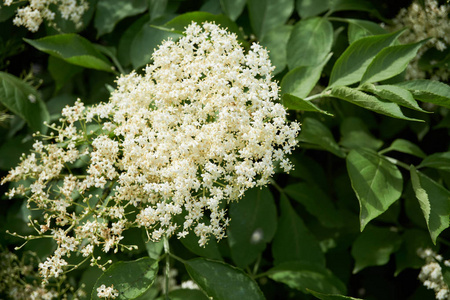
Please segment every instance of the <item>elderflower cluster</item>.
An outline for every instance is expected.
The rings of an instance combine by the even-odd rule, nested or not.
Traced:
[[[424,286],[435,291],[436,299],[441,300],[450,300],[450,293],[449,288],[445,282],[443,277],[441,264],[447,267],[450,267],[450,260],[443,260],[442,256],[437,254],[430,249],[426,249],[424,250],[420,250],[418,254],[421,258],[425,259],[426,263],[421,269],[421,271],[419,275],[419,279],[423,282]]]
[[[119,296],[119,292],[116,290],[115,290],[113,285],[109,287],[107,287],[103,284],[98,288],[97,289],[97,297],[99,298],[114,299],[118,297]]]
[[[428,75],[432,75],[432,79],[439,80],[448,80],[450,74],[448,68],[439,68],[431,70],[431,74],[429,74],[419,68],[419,60],[426,51],[434,47],[440,51],[444,51],[450,43],[450,22],[449,17],[450,9],[450,5],[446,4],[439,5],[437,0],[424,0],[424,8],[420,2],[416,0],[407,8],[401,9],[398,15],[393,20],[393,25],[389,26],[389,30],[396,31],[405,28],[409,29],[399,37],[400,42],[405,43],[412,43],[429,38],[431,39],[418,51],[416,58],[411,61],[407,69],[406,76],[408,80],[425,78]]]
[[[84,298],[86,295],[85,291],[81,288],[77,290],[70,286],[66,286],[63,293],[55,286],[42,286],[35,280],[37,273],[35,269],[35,264],[38,259],[34,253],[30,252],[26,252],[20,260],[16,254],[12,253],[7,250],[0,251],[0,295],[8,296],[8,299],[25,300],[47,300],[63,298],[64,300],[70,293],[71,299],[77,299]]]
[[[36,32],[44,20],[52,22],[55,18],[55,12],[53,11],[51,6],[55,5],[57,8],[63,19],[72,21],[76,26],[78,28],[82,26],[82,22],[81,18],[88,8],[88,2],[85,0],[29,0],[26,6],[19,7],[17,10],[16,15],[13,21],[14,25],[26,27],[30,32]],[[10,0],[3,0],[3,5],[9,6],[18,1]]]
[[[120,77],[109,102],[87,107],[80,101],[62,111],[61,125],[48,125],[55,131],[45,138],[50,142],[35,141],[31,155],[23,156],[21,163],[8,174],[0,183],[17,182],[8,193],[9,197],[27,196],[29,207],[44,210],[43,220],[31,220],[31,225],[41,234],[49,232],[58,245],[55,253],[39,266],[44,278],[59,277],[68,266],[65,258],[76,252],[90,260],[92,265],[105,266],[100,256],[94,256],[94,249],[99,248],[104,252],[123,250],[131,247],[122,243],[124,230],[134,227],[144,228],[149,239],[155,241],[174,235],[181,239],[191,232],[197,236],[199,245],[204,246],[211,237],[219,240],[225,237],[225,229],[229,221],[226,209],[228,203],[240,199],[249,188],[265,186],[278,167],[287,172],[293,167],[287,156],[297,144],[296,137],[300,129],[297,122],[286,123],[286,109],[278,102],[278,85],[271,80],[272,67],[266,50],[254,43],[246,54],[234,35],[212,23],[197,24],[192,22],[178,42],[167,40],[153,53],[153,64],[147,66],[142,76],[134,72]]]

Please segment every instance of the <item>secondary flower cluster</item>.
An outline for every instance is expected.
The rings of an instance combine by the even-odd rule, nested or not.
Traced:
[[[26,27],[29,31],[36,32],[44,20],[52,22],[55,18],[55,13],[51,8],[52,4],[56,6],[63,19],[72,21],[78,28],[82,26],[81,18],[88,8],[88,2],[85,0],[29,0],[27,6],[24,6],[17,9],[16,15],[13,21],[14,25]],[[15,2],[12,0],[3,0],[3,3],[6,7],[11,5]]]
[[[398,15],[392,20],[393,24],[390,28],[393,32],[405,28],[410,29],[402,35],[399,39],[402,43],[411,43],[430,38],[426,45],[420,49],[415,59],[409,65],[407,71],[407,79],[413,79],[424,78],[428,75],[419,68],[419,60],[426,51],[434,47],[440,51],[444,51],[450,43],[450,22],[449,18],[450,8],[448,4],[439,5],[436,0],[429,0],[421,1],[415,0],[410,7],[401,9]],[[433,70],[431,76],[436,80],[448,80],[449,76],[448,68]],[[420,2],[425,2],[423,7]]]
[[[444,280],[441,264],[450,269],[450,260],[443,260],[442,256],[437,254],[430,249],[426,249],[419,252],[419,256],[424,259],[425,259],[426,263],[421,269],[421,271],[419,275],[419,279],[423,282],[424,286],[435,291],[436,299],[441,300],[450,300],[450,291],[447,285]]]
[[[199,238],[199,245],[204,246],[212,235],[219,240],[225,237],[225,228],[229,221],[226,212],[227,203],[238,200],[250,188],[266,185],[278,166],[286,172],[292,168],[287,156],[295,146],[300,124],[286,122],[286,111],[282,105],[273,101],[278,99],[278,85],[271,80],[272,67],[266,50],[254,43],[246,55],[238,42],[236,36],[214,24],[206,23],[201,26],[192,22],[178,42],[167,40],[153,53],[153,64],[146,67],[142,76],[134,72],[120,77],[109,102],[86,108],[81,101],[62,111],[61,125],[49,125],[55,131],[48,137],[49,143],[35,141],[32,154],[23,157],[22,162],[3,179],[2,183],[19,181],[10,191],[9,196],[23,195],[27,197],[29,207],[44,210],[43,220],[30,222],[42,236],[48,232],[58,245],[55,253],[39,266],[44,278],[59,277],[68,266],[64,257],[78,251],[96,266],[101,258],[93,255],[94,248],[100,248],[105,252],[125,247],[121,242],[125,230],[132,227],[142,227],[153,242],[176,234],[179,239],[192,232]]]

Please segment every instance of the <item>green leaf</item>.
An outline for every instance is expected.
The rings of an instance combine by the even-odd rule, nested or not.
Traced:
[[[20,79],[7,73],[0,72],[0,103],[4,105],[6,108],[26,121],[30,128],[34,131],[39,131],[43,133],[47,132],[47,127],[42,123],[45,121],[49,121],[49,114],[46,105],[41,99],[39,93],[32,86]]]
[[[450,205],[450,192],[441,185],[422,173],[418,171],[411,165],[410,170],[411,180],[415,195],[418,200],[429,230],[431,238],[434,244],[436,244],[436,239],[442,231],[449,227]]]
[[[361,148],[351,150],[347,157],[347,170],[351,181],[352,187],[355,192],[360,204],[360,219],[361,231],[363,231],[366,225],[372,220],[387,210],[393,203],[399,199],[402,193],[403,183],[402,175],[396,166],[376,153]]]
[[[407,140],[401,139],[397,139],[387,148],[382,150],[381,152],[384,153],[391,151],[396,151],[416,156],[420,158],[424,158],[427,156],[426,155],[418,146]]]
[[[304,19],[309,17],[316,16],[330,9],[331,1],[332,0],[297,0],[296,3],[296,8],[299,15]]]
[[[441,153],[435,153],[425,158],[420,164],[417,168],[429,167],[446,171],[450,171],[450,152],[443,152]]]
[[[350,85],[360,81],[366,69],[378,53],[384,48],[393,44],[402,33],[404,31],[397,31],[397,32],[386,34],[366,37],[358,40],[351,44],[337,60],[333,68],[331,73],[329,86]]]
[[[332,200],[322,190],[315,186],[305,182],[297,183],[286,186],[284,190],[288,196],[302,204],[310,214],[315,216],[320,221],[323,226],[330,228],[335,228],[343,225],[343,221],[340,217],[339,213],[333,204]]]
[[[348,34],[349,44],[351,44],[357,40],[369,36],[386,34],[388,32],[378,24],[373,22],[364,20],[356,19],[343,19],[349,23],[348,30]]]
[[[243,40],[245,39],[242,33],[237,24],[224,15],[215,15],[210,13],[197,11],[198,12],[189,12],[176,17],[171,20],[164,25],[164,27],[175,30],[173,31],[183,32],[187,26],[191,24],[193,21],[200,25],[204,22],[215,22],[216,25],[219,25],[223,28],[227,28],[228,32],[233,32],[237,34],[238,38]]]
[[[310,101],[309,101],[302,99],[290,94],[283,94],[282,98],[282,102],[283,104],[287,109],[305,111],[310,111],[322,113],[330,116],[334,116],[332,114],[328,112],[321,109],[314,104]]]
[[[418,249],[424,250],[423,249],[431,248],[432,244],[429,238],[429,234],[425,231],[417,229],[407,229],[402,236],[402,244],[400,248],[395,255],[396,267],[395,276],[407,268],[420,269],[424,265],[424,261],[418,255]]]
[[[22,153],[27,153],[33,144],[31,140],[27,140],[20,136],[16,136],[12,138],[2,142],[0,146],[0,169],[5,170],[9,170],[17,166],[20,161],[20,156],[21,158]]]
[[[276,67],[272,74],[275,75],[283,71],[286,66],[287,60],[287,45],[290,35],[292,31],[293,27],[292,25],[282,25],[271,30],[267,32],[267,33],[260,42],[261,45],[266,47],[269,52],[269,55],[272,65]]]
[[[155,49],[160,45],[162,41],[171,38],[174,40],[176,40],[182,36],[180,33],[175,32],[171,32],[152,27],[152,25],[160,23],[164,18],[162,20],[160,19],[143,24],[136,34],[132,40],[130,49],[129,50],[130,60],[132,65],[135,70],[151,62],[153,51]]]
[[[427,40],[425,40],[417,43],[391,46],[383,49],[377,54],[367,68],[361,80],[361,83],[372,82],[377,82],[391,78],[399,74],[405,70],[408,64],[417,54],[417,52]]]
[[[81,67],[68,63],[61,59],[53,56],[50,56],[48,60],[48,70],[55,82],[55,93],[59,91],[73,76],[83,70]]]
[[[200,247],[198,243],[198,238],[192,230],[185,238],[180,239],[181,243],[190,251],[195,254],[203,257],[212,259],[217,260],[223,260],[218,248],[217,241],[214,239],[210,240],[204,247]]]
[[[369,110],[395,118],[413,121],[418,121],[423,122],[423,120],[406,117],[401,110],[399,106],[395,103],[385,101],[374,96],[369,95],[356,89],[351,88],[343,86],[334,87],[329,91],[329,95],[349,102],[362,107]]]
[[[116,24],[123,19],[127,17],[136,15],[141,13],[147,10],[148,6],[148,0],[115,0],[113,6],[109,0],[98,0],[96,7],[96,12],[94,20],[94,25],[97,30],[97,38],[107,33],[112,32]]]
[[[363,11],[375,13],[377,15],[379,15],[376,10],[373,4],[370,2],[366,0],[331,0],[331,5],[330,9],[332,12],[343,11],[351,10],[352,11]]]
[[[281,82],[281,95],[288,93],[299,98],[304,98],[308,96],[312,90],[319,80],[323,69],[326,64],[331,56],[332,55],[328,55],[320,64],[313,66],[300,66],[288,72],[283,78]]]
[[[94,46],[91,42],[77,34],[62,34],[58,35],[48,36],[37,40],[23,39],[28,43],[39,50],[56,57],[64,60],[69,63],[87,68],[95,69],[110,72],[114,72],[114,68],[110,63]]]
[[[427,112],[421,108],[417,103],[412,94],[406,89],[393,85],[381,85],[365,84],[360,87],[364,90],[370,92],[383,99],[391,101],[405,107],[422,112]]]
[[[285,284],[294,289],[300,290],[305,293],[308,293],[308,289],[310,289],[324,293],[337,294],[346,294],[346,286],[326,268],[305,262],[290,261],[292,262],[286,262],[268,270],[269,277],[274,280]]]
[[[235,21],[241,14],[244,9],[246,2],[246,0],[220,0],[220,4],[224,13],[232,20]]]
[[[267,32],[274,28],[284,24],[288,19],[291,15],[294,9],[294,0],[281,0],[277,1],[263,0],[248,0],[247,2],[249,14],[250,21],[253,31],[258,38],[262,39]]]
[[[351,253],[355,261],[355,265],[353,271],[354,274],[369,266],[380,266],[388,263],[391,254],[398,250],[401,240],[398,234],[388,228],[369,227],[359,235],[353,243]]]
[[[305,118],[302,125],[302,129],[299,136],[299,141],[306,142],[312,144],[317,145],[341,158],[345,157],[345,153],[341,150],[339,146],[336,142],[330,130],[322,123],[318,120],[313,118]]]
[[[409,90],[413,94],[414,98],[424,102],[427,102],[446,107],[450,109],[450,86],[441,82],[437,81],[429,80],[414,80],[398,83],[396,85]]]
[[[176,289],[178,290],[174,290],[169,293],[169,299],[172,300],[209,300],[209,299],[202,291],[194,289]],[[161,298],[157,298],[162,300],[164,299],[162,296]]]
[[[314,296],[319,299],[324,300],[363,300],[359,298],[350,297],[341,295],[337,295],[325,294],[314,291],[307,288],[306,290]]]
[[[145,246],[148,254],[150,258],[155,260],[159,260],[161,254],[164,246],[163,241],[163,240],[156,242],[149,240],[146,243],[145,241]],[[144,237],[145,240],[148,237]]]
[[[287,63],[290,70],[292,70],[300,66],[315,66],[323,63],[330,52],[333,41],[333,28],[331,24],[327,19],[319,17],[313,17],[315,18],[303,19],[296,23],[294,27],[288,42],[287,55]]]
[[[221,300],[250,299],[261,300],[265,299],[264,296],[256,282],[242,271],[228,264],[220,262],[212,261],[202,258],[185,261],[185,266],[193,281],[197,283],[206,294],[213,299]]]
[[[151,21],[152,20],[156,19],[162,16],[166,11],[166,9],[168,4],[168,0],[148,0],[149,4],[148,2],[150,17]]]
[[[274,264],[278,265],[284,262],[297,261],[309,262],[320,267],[325,267],[325,258],[323,253],[317,240],[308,229],[300,218],[290,204],[288,199],[283,195],[281,195],[281,216],[278,222],[277,232],[276,233],[272,245],[272,251],[274,259]]]
[[[277,215],[276,208],[272,194],[268,188],[254,188],[245,192],[245,196],[237,203],[231,203],[229,212],[230,218],[234,220],[230,224],[227,231],[228,241],[231,251],[231,257],[238,267],[244,268],[255,261],[262,251],[266,248],[266,244],[270,242],[275,235],[277,223]]]
[[[350,118],[345,118],[340,127],[341,137],[339,144],[349,149],[360,148],[367,148],[375,150],[379,149],[383,145],[383,141],[375,138],[370,132],[367,128],[366,124],[360,119],[355,117],[348,117]]]
[[[91,299],[100,299],[97,295],[97,288],[104,284],[106,287],[113,286],[119,292],[119,296],[114,299],[133,299],[141,295],[147,291],[155,281],[158,270],[158,261],[147,257],[143,257],[134,261],[119,261],[110,266],[98,279],[92,291]]]
[[[150,21],[148,14],[145,14],[130,25],[121,36],[119,43],[117,53],[118,51],[118,58],[121,64],[124,66],[131,64],[131,56],[130,54],[132,46],[133,41],[138,34],[142,29],[142,27],[146,25],[146,23]],[[138,52],[142,54],[139,56],[144,56],[148,55],[147,52],[152,52],[148,49],[143,48]],[[146,44],[142,43],[142,47]],[[140,45],[137,42],[136,46]]]

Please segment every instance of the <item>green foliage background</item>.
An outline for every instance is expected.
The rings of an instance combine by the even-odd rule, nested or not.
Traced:
[[[181,290],[170,292],[171,299],[207,299],[204,295],[218,299],[354,299],[432,299],[435,295],[423,287],[416,277],[423,262],[417,255],[417,249],[430,247],[449,259],[450,173],[449,127],[450,87],[445,83],[428,80],[404,81],[405,68],[425,41],[404,45],[397,42],[402,31],[390,33],[377,24],[390,21],[402,7],[407,7],[411,1],[309,0],[194,0],[89,0],[90,10],[84,17],[84,26],[78,30],[69,22],[57,18],[57,29],[45,25],[35,34],[12,25],[14,10],[3,6],[0,10],[0,102],[3,110],[12,116],[0,127],[0,167],[2,176],[19,161],[20,154],[31,148],[33,131],[46,132],[42,121],[57,121],[62,108],[80,98],[87,104],[107,101],[118,74],[140,69],[150,62],[153,49],[166,38],[178,39],[184,27],[193,22],[214,21],[236,33],[245,48],[256,41],[269,49],[283,104],[290,110],[289,118],[301,121],[300,145],[292,157],[296,169],[289,174],[277,174],[269,188],[250,190],[240,202],[231,204],[228,211],[232,220],[227,232],[228,238],[218,243],[212,241],[204,248],[199,248],[194,238],[170,239],[171,252],[179,259],[172,260],[172,267],[178,269],[178,281],[192,278],[204,292]],[[140,247],[135,251],[108,256],[116,263],[104,273],[85,265],[68,275],[73,286],[85,283],[89,296],[93,287],[104,284],[122,288],[121,299],[155,299],[162,296],[153,283],[157,273],[162,274],[163,263],[158,264],[162,251],[162,244],[148,242],[141,231],[129,232],[129,240]],[[8,199],[3,195],[0,216],[0,237],[3,248],[11,249],[20,244],[20,240],[5,233],[6,229],[26,235],[33,232],[27,225],[29,213],[38,217],[40,213],[28,210],[23,199]],[[17,253],[29,250],[36,251],[41,259],[52,252],[54,246],[46,239],[29,243]],[[439,65],[448,68],[450,53],[448,49]],[[137,274],[143,279],[137,282],[126,279]],[[8,189],[1,186],[1,195]]]

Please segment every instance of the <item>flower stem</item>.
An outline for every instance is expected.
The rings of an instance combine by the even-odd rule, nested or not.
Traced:
[[[163,240],[164,246],[164,250],[167,255],[166,254],[165,278],[165,299],[168,300],[169,300],[169,289],[170,269],[170,250],[169,241],[167,237],[164,237]]]

